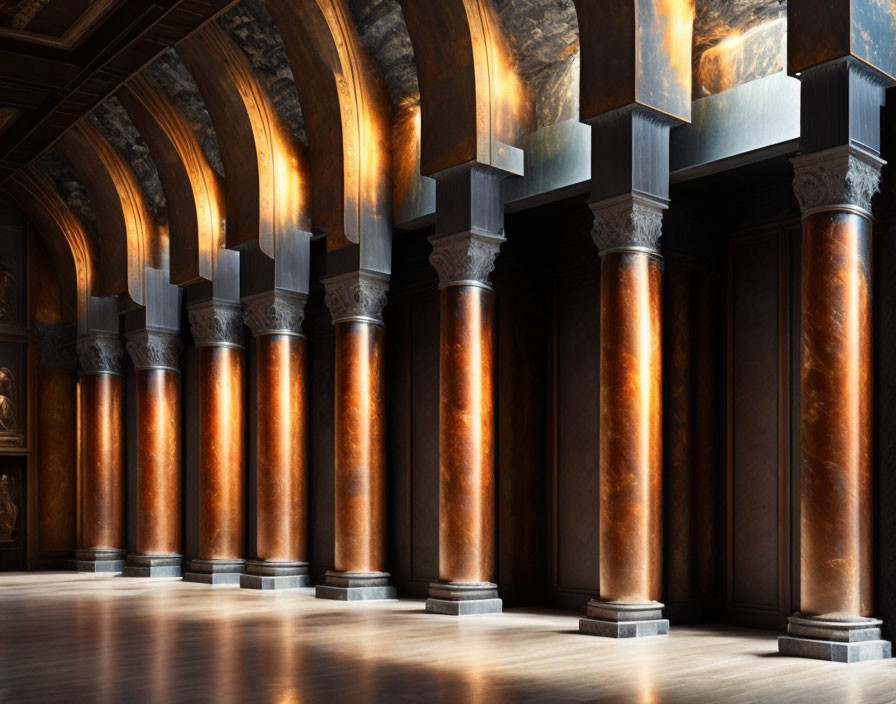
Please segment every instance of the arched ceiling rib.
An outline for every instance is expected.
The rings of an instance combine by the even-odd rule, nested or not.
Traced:
[[[173,103],[190,124],[207,161],[219,176],[224,176],[224,169],[214,128],[206,106],[192,76],[173,48],[169,49],[144,71],[144,75],[161,87]]]
[[[139,76],[134,78],[119,91],[118,97],[145,139],[158,166],[160,179],[168,195],[171,231],[173,235],[169,240],[172,283],[183,285],[202,280],[213,280],[214,268],[220,248],[224,245],[224,205],[218,175],[207,162],[189,123],[160,88],[146,76]]]
[[[352,244],[361,244],[362,260],[371,254],[378,270],[389,266],[391,233],[391,126],[389,105],[381,77],[364,49],[345,0],[267,0],[266,5],[281,32],[303,106],[311,160],[316,223],[326,228],[328,250],[342,249]]]
[[[114,95],[108,99],[87,118],[115,148],[129,167],[140,186],[149,212],[158,227],[167,227],[168,218],[166,197],[159,176],[158,170],[144,138],[134,125],[127,112]]]
[[[280,234],[296,230],[310,232],[309,182],[303,150],[278,115],[247,57],[217,23],[211,23],[179,45],[178,52],[199,87],[215,127],[225,171],[229,175],[224,182],[227,215],[226,242],[231,247],[258,240],[261,250],[274,259]]]
[[[277,113],[287,126],[294,137],[307,146],[302,110],[297,95],[292,72],[280,34],[270,15],[259,0],[244,0],[219,18],[218,22],[248,57],[260,82],[264,87]]]
[[[88,121],[81,121],[60,140],[59,147],[85,185],[95,208],[103,215],[97,219],[97,230],[101,244],[100,263],[104,273],[100,295],[109,296],[127,292],[136,303],[145,305],[145,267],[167,269],[167,242],[161,238],[144,200],[142,191],[133,173],[121,156],[97,128]]]

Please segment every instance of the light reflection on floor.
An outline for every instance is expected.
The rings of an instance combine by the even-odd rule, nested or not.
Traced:
[[[313,599],[308,592],[267,593],[210,587],[171,580],[156,581],[55,573],[0,575],[0,702],[275,702],[286,704],[305,702],[452,702],[478,704],[505,702],[619,701],[628,702],[827,701],[848,702],[893,701],[896,696],[896,661],[848,666],[778,657],[774,634],[725,628],[674,628],[671,637],[619,642],[576,634],[578,615],[562,612],[511,611],[462,619],[424,614],[421,600],[350,605]]]

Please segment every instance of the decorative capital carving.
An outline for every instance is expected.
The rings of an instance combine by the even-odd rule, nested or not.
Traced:
[[[43,368],[73,372],[77,369],[78,361],[75,351],[75,337],[72,330],[73,326],[55,323],[47,323],[35,325],[35,337],[39,350],[39,366]]]
[[[879,187],[881,167],[886,163],[878,157],[847,145],[799,156],[792,159],[794,170],[794,189],[804,217],[823,210],[844,209],[853,210],[870,217],[871,213],[871,202]]]
[[[118,336],[110,333],[92,333],[77,340],[76,348],[82,374],[99,374],[104,373],[121,374],[122,346]]]
[[[387,303],[388,277],[368,272],[358,271],[329,279],[324,281],[326,290],[325,303],[329,310],[334,324],[342,321],[353,320],[382,323],[382,311]]]
[[[475,283],[489,287],[491,283],[489,277],[494,268],[494,263],[504,238],[464,232],[455,235],[431,237],[430,241],[433,247],[429,260],[438,273],[441,287],[462,282]]]
[[[126,348],[132,360],[135,369],[161,369],[180,372],[180,363],[181,342],[176,332],[167,330],[145,329],[126,334]]]
[[[289,334],[302,336],[302,325],[304,320],[306,295],[293,292],[273,290],[243,299],[243,317],[246,324],[255,336],[270,334]]]
[[[195,346],[199,347],[208,346],[243,347],[243,322],[240,304],[235,302],[211,299],[188,305],[188,315]]]
[[[601,254],[616,249],[634,248],[658,251],[660,238],[662,233],[662,221],[663,211],[668,207],[665,202],[631,193],[619,197],[590,204],[594,217],[592,236]]]

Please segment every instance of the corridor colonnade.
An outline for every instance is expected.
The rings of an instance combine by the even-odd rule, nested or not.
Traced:
[[[334,329],[334,565],[316,591],[320,598],[358,600],[394,598],[386,552],[385,323],[391,260],[395,159],[390,95],[342,0],[265,0],[292,69],[308,144],[294,138],[246,56],[214,21],[178,45],[176,50],[195,81],[217,135],[226,177],[216,174],[188,124],[147,78],[137,77],[121,95],[125,108],[143,128],[171,207],[168,226],[147,210],[129,168],[95,128],[80,126],[64,137],[62,150],[105,213],[98,220],[99,246],[62,215],[55,219],[79,267],[80,468],[78,569],[116,572],[124,568],[124,386],[116,313],[108,303],[125,294],[145,315],[143,328],[124,331],[137,376],[137,552],[127,557],[126,575],[176,576],[183,554],[181,485],[178,338],[182,291],[199,364],[199,552],[186,562],[184,579],[262,589],[308,586],[306,362],[303,310],[311,285],[311,232],[326,233],[321,280]],[[591,128],[590,204],[601,263],[600,322],[600,499],[599,580],[579,632],[619,638],[667,634],[662,598],[662,465],[661,236],[663,212],[669,205],[670,131],[692,119],[691,2],[576,2],[581,59],[577,117]],[[835,29],[812,22],[809,0],[791,0],[789,7],[789,73],[801,76],[803,98],[801,155],[794,160],[796,193],[802,207],[801,610],[780,642],[782,653],[848,661],[890,656],[874,616],[871,578],[870,207],[880,172],[880,111],[896,62],[867,46],[823,41]],[[439,578],[429,586],[428,613],[458,615],[501,610],[495,572],[494,294],[489,277],[504,239],[504,187],[523,173],[523,138],[532,126],[531,104],[506,87],[522,79],[501,61],[507,42],[486,0],[400,0],[418,71],[420,129],[413,177],[436,180],[431,260],[440,288],[439,405]],[[246,563],[245,322],[251,328],[257,363],[257,556]],[[10,189],[23,200],[35,187],[24,174]],[[97,169],[85,156],[90,149],[104,154]],[[441,65],[447,55],[457,62],[447,79]],[[157,111],[140,111],[140,100],[157,102]],[[833,94],[842,102],[836,112],[827,108]]]

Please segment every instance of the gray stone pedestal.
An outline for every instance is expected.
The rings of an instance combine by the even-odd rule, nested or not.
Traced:
[[[669,634],[669,620],[662,618],[663,604],[658,602],[643,604],[627,604],[602,601],[591,599],[587,607],[587,618],[579,620],[579,631],[584,634],[615,638],[631,638]]]
[[[124,568],[122,577],[178,578],[182,576],[182,555],[150,555],[134,554],[128,556],[127,563]]]
[[[891,642],[881,639],[881,629],[882,621],[874,618],[852,618],[834,619],[802,617],[798,613],[788,619],[788,635],[779,637],[778,644],[780,654],[837,662],[849,663],[883,659],[889,659],[891,655]]]
[[[397,596],[396,589],[388,584],[389,573],[381,572],[346,572],[328,571],[325,576],[326,584],[317,586],[315,592],[317,598],[347,601],[361,601],[395,599]]]
[[[90,573],[104,573],[109,574],[122,572],[125,562],[125,550],[95,548],[93,549],[79,549],[75,551],[75,558],[72,562],[74,569],[79,572]]]
[[[183,581],[207,584],[213,586],[240,586],[240,577],[245,567],[245,560],[207,560],[198,558],[188,561],[187,570],[183,576]]]
[[[427,613],[459,616],[464,615],[495,613],[502,613],[503,603],[498,596],[497,585],[488,582],[476,584],[458,584],[446,582],[432,582],[429,588],[430,597],[426,602],[425,609]]]
[[[310,587],[311,583],[308,574],[308,565],[304,562],[273,562],[257,560],[251,560],[246,563],[246,572],[240,576],[239,584],[241,588],[268,590],[277,590]]]

